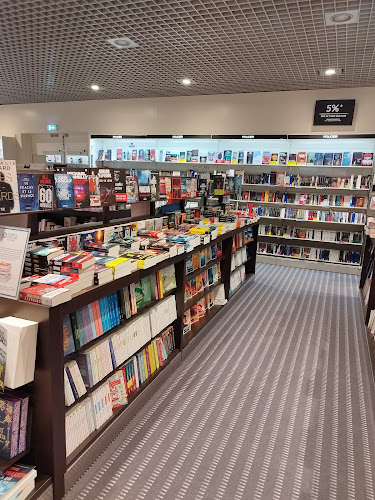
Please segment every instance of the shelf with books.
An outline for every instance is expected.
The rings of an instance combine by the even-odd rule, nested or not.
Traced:
[[[333,221],[308,220],[300,219],[285,218],[266,216],[260,216],[259,221],[259,225],[267,225],[271,223],[274,224],[278,223],[284,225],[291,225],[297,227],[307,227],[305,228],[316,227],[318,224],[330,230],[345,231],[343,230],[352,231],[363,231],[364,223],[356,224],[358,223],[331,222]]]
[[[305,257],[289,255],[285,255],[275,254],[263,252],[258,252],[258,257],[262,256],[269,257],[275,259],[291,260],[298,261],[314,262],[315,263],[325,264],[327,263],[335,266],[352,267],[360,268],[360,264],[358,263],[356,264],[348,262],[339,262],[326,260],[316,259],[312,259]],[[307,246],[303,246],[305,247],[300,246],[300,248],[310,248]],[[268,263],[276,263],[271,260],[268,261]],[[262,259],[260,262],[264,262]]]
[[[71,454],[66,457],[66,466],[69,467],[91,446],[93,441],[101,435],[107,429],[112,425],[114,421],[120,417],[131,405],[134,401],[155,379],[160,373],[168,367],[176,357],[181,355],[180,350],[176,348],[168,357],[163,366],[158,368],[150,377],[137,388],[135,392],[130,395],[128,400],[128,404],[120,408],[115,409],[111,418],[106,421],[102,426],[92,432]]]
[[[221,278],[217,280],[217,281],[210,285],[204,288],[189,299],[185,301],[184,302],[184,308],[185,310],[189,309],[197,302],[201,299],[211,291],[217,286],[221,284],[222,282]]]
[[[242,184],[244,191],[254,190],[259,191],[263,191],[267,190],[272,191],[295,192],[310,193],[327,193],[342,194],[355,193],[356,196],[368,196],[368,189],[347,188],[343,188],[312,186],[291,186],[279,185],[257,184]]]
[[[250,273],[245,275],[245,279],[232,291],[230,293],[229,297],[232,299],[237,292],[239,292],[244,285],[253,279],[254,279],[254,273]]]
[[[185,283],[198,275],[203,272],[207,270],[221,261],[223,257],[221,256],[208,262],[204,267],[200,268],[198,268],[192,272],[185,275],[185,279],[184,281]]]
[[[183,335],[182,343],[182,347],[185,348],[197,335],[201,330],[224,306],[220,305],[215,305],[205,313],[205,315],[196,322],[191,325],[191,330]]]
[[[327,241],[299,238],[288,237],[272,235],[258,235],[258,242],[271,243],[281,243],[299,246],[306,246],[319,248],[334,249],[350,250],[357,249],[360,251],[362,247],[362,243],[354,243],[334,241]]]
[[[347,176],[352,174],[367,175],[371,174],[373,167],[371,166],[334,166],[312,165],[289,165],[261,164],[257,165],[249,164],[237,164],[235,168],[243,170],[247,173],[268,173],[276,171],[281,171],[294,174],[297,173],[309,175],[316,173],[320,175],[333,176],[340,174]]]
[[[288,208],[288,207],[301,209],[304,210],[308,210],[329,211],[333,210],[345,212],[350,212],[367,213],[367,208],[363,207],[357,207],[349,206],[351,207],[343,206],[334,206],[316,205],[308,204],[288,203],[268,202],[252,200],[231,200],[231,202],[237,202],[243,204],[249,204],[269,207],[273,207]]]
[[[30,449],[28,449],[23,452],[9,459],[5,459],[1,457],[0,458],[0,472],[4,470],[14,464],[20,461],[26,456],[30,453]]]

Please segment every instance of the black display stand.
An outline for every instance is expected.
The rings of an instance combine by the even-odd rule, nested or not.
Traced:
[[[187,257],[215,243],[222,243],[222,256],[208,263],[201,271],[219,261],[221,266],[221,281],[224,285],[226,299],[230,300],[236,290],[230,294],[230,284],[233,237],[236,233],[244,231],[245,226],[220,235],[209,243],[196,247],[192,252],[181,254],[161,262],[155,266],[146,270],[138,270],[130,275],[98,287],[92,287],[78,294],[70,301],[52,308],[47,308],[25,302],[5,300],[0,300],[0,315],[13,315],[39,322],[35,379],[32,385],[34,407],[33,411],[32,444],[29,459],[36,466],[40,480],[32,498],[37,498],[52,481],[54,490],[54,500],[60,500],[98,456],[136,414],[152,393],[146,390],[152,385],[153,393],[181,363],[183,358],[198,343],[193,341],[202,329],[224,306],[215,305],[194,325],[188,334],[183,334],[183,313],[204,295],[198,294],[187,302],[184,302],[184,283],[195,274],[185,274]],[[130,396],[128,405],[114,411],[112,417],[99,429],[95,431],[69,456],[65,456],[65,414],[72,406],[66,408],[64,398],[64,364],[69,357],[64,357],[63,348],[63,320],[64,316],[92,302],[119,290],[124,287],[171,264],[175,264],[176,288],[173,292],[176,298],[177,318],[172,324],[174,328],[176,349],[172,352],[165,363]],[[258,223],[252,223],[253,231],[253,241],[246,243],[249,258],[245,264],[246,281],[252,278],[255,272]],[[100,337],[100,340],[113,333],[113,329]],[[95,339],[84,347],[94,344]],[[204,294],[209,291],[206,287]]]

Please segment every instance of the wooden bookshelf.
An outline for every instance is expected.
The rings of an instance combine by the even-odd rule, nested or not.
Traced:
[[[192,254],[221,241],[223,254],[220,258],[212,261],[196,272],[201,272],[219,262],[221,267],[221,280],[206,288],[194,297],[191,303],[198,300],[216,286],[224,284],[225,296],[229,300],[229,286],[233,236],[237,233],[245,231],[245,226],[220,235],[214,240],[198,246],[191,251],[165,260],[146,270],[139,269],[130,275],[100,286],[91,287],[74,296],[72,300],[52,308],[48,308],[20,301],[1,300],[0,314],[7,315],[12,314],[25,319],[32,319],[39,322],[35,378],[32,386],[34,411],[32,434],[32,445],[29,453],[21,456],[36,466],[39,478],[45,478],[36,488],[30,498],[34,500],[42,492],[53,482],[53,492],[54,500],[61,500],[66,492],[66,487],[72,474],[76,478],[81,471],[81,463],[87,464],[94,448],[96,453],[101,453],[107,444],[103,438],[112,429],[119,429],[129,417],[147,392],[154,381],[168,377],[182,360],[183,350],[224,306],[216,305],[206,312],[205,316],[192,326],[192,331],[183,336],[183,316],[191,301],[184,303],[184,282],[193,277],[194,273],[186,275],[186,259]],[[63,348],[63,318],[81,307],[117,291],[171,264],[175,264],[176,288],[164,295],[175,295],[176,300],[177,318],[173,323],[176,347],[170,354],[162,367],[157,370],[130,396],[128,405],[113,412],[112,416],[100,429],[96,430],[67,457],[65,453],[65,415],[72,407],[85,399],[98,386],[105,382],[110,373],[72,405],[65,408],[63,369],[66,362],[74,357],[76,352],[64,357]],[[133,317],[83,346],[78,352],[91,347],[111,335],[126,322],[142,314],[159,301],[153,300],[147,304]],[[252,223],[254,241],[248,243],[251,255],[245,265],[250,273],[255,271],[255,264],[258,223]],[[15,461],[21,458],[16,456]]]

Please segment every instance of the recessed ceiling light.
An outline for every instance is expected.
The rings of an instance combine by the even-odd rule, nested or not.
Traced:
[[[342,24],[349,24],[358,23],[359,11],[360,10],[356,9],[354,10],[350,10],[338,12],[331,12],[325,13],[325,21],[327,26],[336,26]]]
[[[91,87],[92,90],[96,91],[100,90],[100,89],[99,85],[95,84],[92,84]]]
[[[326,69],[321,69],[317,71],[318,75],[318,76],[323,77],[327,76],[331,76],[335,75],[336,76],[340,76],[344,75],[344,69],[342,68],[330,68]]]
[[[110,43],[110,44],[119,49],[124,49],[138,47],[138,44],[127,37],[123,37],[119,38],[114,38],[106,40]]]
[[[177,80],[177,82],[185,86],[188,86],[197,84],[197,82],[190,78],[184,77],[186,78],[184,78]]]

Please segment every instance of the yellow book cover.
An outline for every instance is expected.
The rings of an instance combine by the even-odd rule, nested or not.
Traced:
[[[147,349],[148,349],[150,365],[151,369],[151,373],[154,373],[155,369],[155,362],[153,354],[153,351],[150,344],[149,346],[148,344]]]
[[[278,153],[272,153],[271,156],[270,164],[278,164],[278,155],[279,157]]]
[[[106,267],[110,267],[114,268],[118,265],[123,263],[129,260],[129,259],[121,257],[113,261],[106,263]]]
[[[145,375],[146,379],[147,379],[149,375],[148,376],[147,364],[147,360],[146,356],[145,349],[143,349],[142,354],[143,354],[144,364]]]
[[[157,370],[160,366],[160,364],[157,349],[156,342],[154,339],[151,344],[153,349],[155,362],[156,368]]]
[[[163,285],[161,272],[157,272],[157,280],[159,292],[159,297],[161,300],[164,296],[164,289]]]
[[[198,227],[194,227],[196,228],[190,228],[189,231],[190,233],[195,234],[205,234],[210,232],[208,228]]]
[[[265,194],[264,201],[267,202],[269,201],[269,191],[267,190],[266,189]]]

